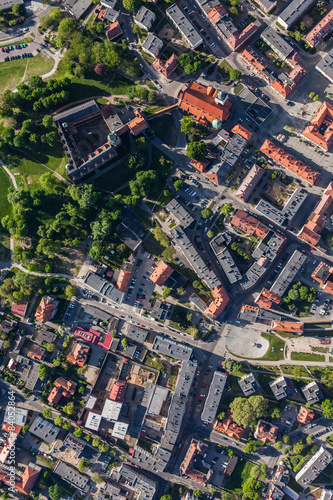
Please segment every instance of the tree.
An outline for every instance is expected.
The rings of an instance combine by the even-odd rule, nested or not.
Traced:
[[[289,444],[290,440],[289,436],[287,435],[283,435],[283,436],[282,440],[284,444]]]
[[[61,416],[58,415],[54,420],[54,424],[57,426],[62,427],[64,422]]]
[[[293,445],[293,447],[292,451],[294,455],[298,455],[299,454],[303,451],[304,447],[304,445],[301,440]]]
[[[45,134],[46,143],[50,146],[54,146],[56,143],[58,139],[58,136],[56,131],[52,131]]]
[[[61,365],[61,358],[59,357],[58,357],[53,360],[53,364],[56,368],[57,367]]]
[[[170,244],[169,240],[159,225],[158,225],[153,229],[153,233],[155,238],[162,246],[166,247],[170,246]]]
[[[54,485],[49,487],[48,491],[50,499],[53,500],[59,500],[61,497],[63,493],[63,489],[57,484]]]
[[[261,484],[257,479],[249,477],[243,484],[242,487],[243,495],[251,500],[257,500],[260,498],[260,494]]]
[[[68,416],[72,416],[74,413],[75,409],[74,404],[73,402],[69,402],[69,403],[62,408],[62,409]]]
[[[214,232],[212,230],[208,230],[207,232],[207,236],[210,240],[211,239],[214,237]]]
[[[91,476],[91,480],[96,483],[98,484],[103,482],[104,480],[104,479],[103,475],[97,472],[94,472]]]
[[[52,353],[55,349],[55,347],[56,347],[54,343],[46,343],[45,345],[47,352],[48,352]]]
[[[316,97],[313,98],[313,102],[314,100],[315,102],[319,100],[319,95],[318,94],[314,96]]]
[[[333,387],[333,369],[331,368],[328,368],[324,369],[322,374],[321,377],[321,383],[323,383],[330,391]]]
[[[126,455],[127,454],[123,453],[120,455],[120,459],[124,461],[125,459],[126,461]]]
[[[231,69],[229,72],[230,79],[234,81],[239,80],[241,79],[242,75],[241,71],[237,69]],[[236,10],[238,14],[238,10],[236,8]],[[229,11],[229,13],[231,9],[230,7]]]
[[[155,102],[157,98],[157,94],[156,91],[152,90],[151,89],[148,93],[147,100],[150,102]]]
[[[230,204],[225,204],[227,205],[223,205],[223,207],[221,209],[222,214],[224,215],[228,215],[232,210],[232,205]]]
[[[193,495],[197,498],[201,498],[202,496],[203,495],[201,490],[200,489],[196,489],[193,491]]]
[[[81,438],[83,434],[83,429],[79,427],[76,427],[73,433],[76,437]]]
[[[223,410],[222,413],[221,411],[217,417],[217,419],[222,421],[225,417],[226,415],[226,414]]]
[[[86,471],[90,464],[90,461],[86,459],[84,459],[80,461],[78,465],[79,472],[83,473],[86,472]]]
[[[307,300],[309,293],[309,288],[306,286],[301,286],[298,291],[299,291],[299,295],[302,300]]]
[[[108,452],[110,448],[110,447],[107,443],[103,442],[102,442],[99,447],[98,446],[100,452]]]
[[[253,478],[258,479],[258,478],[260,474],[260,469],[259,465],[253,465],[250,471],[250,476]]]
[[[179,179],[174,182],[174,189],[175,187],[176,191],[178,191],[182,190],[184,186],[184,181],[180,179]]]
[[[190,133],[194,123],[192,118],[187,116],[184,116],[181,121],[181,132],[188,134]]]
[[[49,367],[47,365],[43,364],[41,364],[39,368],[38,377],[39,375],[40,380],[44,381],[46,378],[49,372]]]
[[[193,141],[188,144],[187,149],[187,153],[188,157],[194,160],[197,160],[204,159],[207,153],[207,146],[203,141],[199,142]]]
[[[237,8],[238,7],[232,6],[229,9],[229,15],[230,13],[231,17],[235,17],[234,18],[238,16],[239,14],[239,12]],[[230,74],[231,72],[233,70],[230,70]],[[235,80],[237,79],[236,77]],[[235,71],[237,71],[236,69]]]
[[[123,0],[123,7],[126,9],[131,11],[136,10],[140,7],[141,1],[139,0]]]
[[[309,94],[309,98],[312,99],[315,97],[315,92],[310,92]]]
[[[323,410],[323,416],[328,419],[332,419],[333,417],[333,401],[328,399],[327,399],[323,401],[321,405]]]
[[[45,115],[43,118],[42,122],[43,126],[47,129],[49,129],[53,127],[53,120],[52,116],[48,115]]]
[[[176,292],[179,297],[183,296],[183,294],[184,296],[186,292],[185,292],[184,288],[180,287],[178,288],[177,288]]]
[[[268,466],[266,464],[262,464],[260,467],[260,474],[262,479],[265,479],[267,476],[268,470]]]
[[[104,76],[105,75],[107,70],[107,66],[103,63],[97,63],[94,69],[95,73],[100,76]]]
[[[315,438],[314,435],[308,435],[306,438],[306,442],[308,445],[312,443],[312,442]]]
[[[125,338],[122,339],[122,344],[125,349],[127,348],[128,344],[128,340]]]
[[[69,285],[68,285],[65,290],[65,294],[67,299],[70,300],[76,295],[77,291],[76,287]]]
[[[202,217],[205,219],[209,218],[211,215],[211,210],[207,208],[206,208],[202,210],[201,213]]]
[[[23,426],[22,429],[23,434],[26,434],[28,431],[29,430],[30,426],[31,425],[27,424]]]
[[[162,299],[164,300],[171,294],[171,290],[167,287],[165,287],[162,292]]]
[[[15,136],[15,132],[13,128],[11,127],[3,127],[1,133],[1,135],[5,143],[12,144]]]
[[[237,424],[242,426],[246,428],[247,427],[255,428],[256,425],[259,419],[267,414],[268,404],[268,400],[261,396],[251,396],[248,398],[235,398],[230,404],[230,408],[232,415],[233,419]]]
[[[288,297],[293,301],[297,300],[299,296],[299,294],[298,290],[292,289],[290,289],[288,293]]]
[[[277,407],[272,411],[271,416],[273,418],[281,418],[282,414],[282,412],[280,408]]]
[[[70,422],[66,421],[65,420],[62,426],[63,429],[69,430],[71,427],[71,426]]]
[[[292,371],[293,376],[297,379],[300,379],[302,376],[302,366],[298,365],[299,366],[295,366]]]
[[[80,386],[78,390],[78,393],[82,395],[85,393],[85,388],[84,386]]]
[[[65,17],[67,18],[62,19],[58,27],[58,31],[56,39],[56,43],[58,47],[60,47],[65,44],[65,42],[69,41],[77,30],[78,26],[77,27],[77,22],[72,19],[68,17]]]

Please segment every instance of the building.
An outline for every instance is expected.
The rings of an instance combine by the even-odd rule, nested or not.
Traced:
[[[299,471],[296,475],[295,478],[298,484],[305,488],[311,484],[318,476],[331,462],[333,458],[331,454],[325,447],[321,446],[318,450]]]
[[[278,427],[263,420],[259,420],[254,436],[255,438],[264,442],[265,444],[270,443],[274,444],[276,442],[278,434]]]
[[[197,31],[189,20],[182,11],[177,4],[172,4],[166,11],[167,16],[178,30],[181,34],[184,41],[193,49],[198,48],[203,42],[203,40]]]
[[[36,436],[42,441],[44,441],[51,445],[57,437],[61,429],[55,425],[51,422],[42,418],[41,416],[37,416],[34,420],[32,424],[30,425],[29,432],[35,436]]]
[[[273,323],[272,330],[275,331],[280,332],[278,331],[293,333],[297,335],[302,335],[302,334],[304,330],[304,323],[302,322],[278,320],[274,320]]]
[[[184,86],[178,95],[180,109],[185,112],[192,115],[196,121],[206,126],[214,126],[218,129],[228,118],[230,113],[230,109],[232,105],[227,96],[222,91],[216,90],[212,87],[205,87],[193,81],[192,81],[184,85]],[[177,5],[174,5],[170,8],[176,7],[179,9]]]
[[[246,304],[243,304],[238,315],[238,318],[244,321],[251,322],[256,322],[259,314],[259,307]]]
[[[271,287],[270,292],[279,297],[282,298],[287,289],[294,279],[304,263],[306,259],[306,257],[301,251],[295,250],[280,273]]]
[[[292,0],[282,12],[279,16],[277,21],[285,30],[289,30],[292,25],[295,24],[298,19],[303,16],[303,15],[311,6],[314,2],[314,0]]]
[[[329,277],[333,271],[332,267],[324,262],[325,261],[321,261],[311,275],[311,278],[323,285],[326,283]]]
[[[189,361],[192,355],[193,348],[189,346],[172,340],[167,337],[163,337],[157,334],[152,345],[152,350],[175,359]]]
[[[267,14],[268,13],[273,9],[275,8],[277,4],[277,0],[256,0],[256,4],[258,4],[261,9]]]
[[[6,466],[4,465],[0,466],[0,480],[4,483],[10,488],[15,488],[15,491],[27,497],[29,496],[31,492],[41,470],[41,467],[31,462],[26,466],[26,467],[22,475],[17,474],[14,467],[14,475],[13,472],[13,466]]]
[[[12,409],[12,407],[6,406],[5,415],[3,420],[2,429],[3,433],[8,433],[8,437],[4,438],[0,443],[0,461],[3,465],[7,459],[9,455],[10,451],[15,445],[16,440],[22,428],[26,424],[27,418],[28,410],[22,409],[16,407],[14,412]]]
[[[201,416],[201,420],[206,423],[212,424],[214,422],[215,418],[222,396],[223,392],[227,379],[226,373],[218,372],[216,371],[213,376],[213,378],[208,392],[203,410]]]
[[[161,59],[157,58],[156,60],[153,64],[153,68],[160,73],[167,79],[168,79],[178,66],[179,65],[179,61],[178,57],[174,52],[169,58],[167,61],[162,61]]]
[[[140,110],[137,109],[133,112],[135,112],[136,117],[128,122],[128,127],[132,135],[136,136],[138,135],[148,128],[149,128],[149,126],[142,114]]]
[[[53,343],[56,339],[57,335],[49,331],[44,328],[40,328],[42,329],[35,330],[33,341],[42,346],[43,342],[48,343]]]
[[[126,435],[129,424],[124,422],[118,421],[116,422],[115,423],[112,432],[112,437],[118,439],[125,440]]]
[[[302,135],[321,148],[326,151],[330,149],[333,143],[333,106],[327,102],[323,102],[314,117],[306,128],[303,132]],[[333,26],[333,20],[332,23]]]
[[[269,385],[273,393],[277,400],[280,400],[285,398],[289,395],[291,394],[291,390],[286,379],[282,376],[278,378],[269,383]]]
[[[239,378],[238,382],[243,392],[246,397],[254,394],[259,390],[259,386],[254,374],[251,371],[251,373],[244,375],[240,380]]]
[[[58,305],[58,301],[54,298],[49,296],[43,296],[36,310],[35,316],[36,320],[42,323],[45,323],[51,320],[54,316]]]
[[[331,209],[332,204],[333,200],[333,181],[327,187],[325,191],[322,195],[318,203],[313,211],[310,215],[306,223],[298,234],[299,239],[300,239],[312,246],[316,246],[320,240],[322,231],[328,216],[327,212]]]
[[[34,344],[28,353],[28,357],[34,360],[35,361],[40,361],[40,362],[44,359],[46,351],[46,349],[37,345]]]
[[[72,333],[75,337],[84,341],[98,346],[102,348],[107,351],[109,350],[111,345],[112,339],[112,333],[110,332],[105,333],[102,329],[98,331],[91,328],[87,331],[80,327],[76,326]]]
[[[119,381],[114,382],[113,387],[112,385],[111,391],[109,395],[109,399],[113,401],[122,403],[123,402],[127,386],[126,382],[117,380]]]
[[[105,34],[108,39],[110,41],[116,38],[122,34],[122,30],[118,21],[115,21],[105,28]]]
[[[50,393],[48,397],[48,402],[53,405],[59,403],[61,397],[68,398],[74,395],[77,385],[77,384],[69,380],[62,378],[57,378],[54,383],[54,386]]]
[[[109,399],[106,399],[102,412],[102,417],[109,421],[113,421],[114,422],[118,420],[122,408],[122,404],[121,402],[113,401]]]
[[[242,201],[246,202],[249,198],[260,181],[263,176],[265,171],[260,166],[254,165],[248,173],[242,182],[235,194],[235,196],[242,200]]]
[[[53,472],[60,476],[63,480],[67,482],[76,488],[82,493],[86,493],[89,491],[89,487],[88,483],[90,478],[81,474],[75,469],[62,462],[59,460],[56,465]]]
[[[192,160],[189,163],[189,165],[195,168],[200,172],[202,173],[206,173],[207,169],[208,165],[209,167],[209,163],[208,161]]]
[[[271,48],[272,48],[277,55],[284,61],[287,59],[294,50],[292,46],[276,31],[272,27],[267,27],[264,31],[260,36],[265,43]]]
[[[17,324],[17,323],[15,320],[5,317],[1,320],[0,325],[0,331],[1,331],[8,334],[12,332]]]
[[[169,393],[169,390],[163,387],[158,386],[154,385],[153,390],[148,407],[147,408],[147,415],[151,416],[152,417],[157,417],[159,416],[162,409],[163,405],[167,398]]]
[[[163,46],[163,42],[158,38],[154,35],[150,33],[148,33],[148,34],[141,46],[142,50],[149,54],[152,57],[156,59]]]
[[[271,292],[268,289],[264,288],[263,289],[255,300],[255,302],[260,308],[269,309],[272,307],[272,306],[274,302],[277,306],[281,301],[281,297]]]
[[[272,221],[273,223],[285,228],[289,226],[296,215],[308,197],[308,193],[302,189],[296,188],[289,197],[288,200],[284,200],[285,204],[283,205],[282,210],[272,205],[264,199],[260,199],[260,200],[256,207],[256,210],[265,217]]]
[[[265,500],[281,500],[284,498],[285,494],[284,490],[282,490],[279,486],[275,484],[271,484],[269,487]]]
[[[220,245],[221,235],[218,235],[216,238],[210,241],[210,244],[214,251],[218,260],[218,261],[222,268],[227,278],[231,284],[241,281],[242,276],[234,260],[227,247]]]
[[[12,306],[11,307],[11,312],[16,316],[20,316],[18,317],[24,318],[26,315],[27,310],[29,302],[25,301],[18,301],[17,303],[13,302]]]
[[[149,32],[152,27],[152,26],[156,19],[156,14],[142,5],[139,9],[137,13],[134,17],[134,23],[140,27],[140,28]]]
[[[299,411],[297,419],[297,421],[305,425],[307,425],[311,423],[315,416],[315,412],[313,410],[309,409],[306,408],[302,406]]]
[[[139,343],[142,344],[144,343],[147,337],[149,332],[145,329],[137,326],[126,323],[124,327],[124,331],[123,332],[126,336],[127,338]]]
[[[119,16],[119,11],[118,11],[113,8],[106,7],[108,8],[102,9],[100,10],[96,18],[96,20],[102,21],[109,21],[110,23],[114,23],[117,19]]]
[[[218,159],[212,166],[206,174],[208,178],[217,184],[221,184],[228,174],[230,170],[237,162],[239,157],[252,137],[253,135],[248,129],[237,123],[232,129],[230,133],[225,130],[221,130],[218,134],[212,141],[212,145],[218,148],[219,152]],[[218,129],[222,124],[214,122]]]
[[[315,185],[320,177],[320,173],[314,170],[284,150],[267,139],[266,139],[260,149],[260,151],[273,160],[285,168],[289,170],[303,179],[307,181],[310,185]]]
[[[229,302],[229,297],[226,291],[222,285],[212,288],[211,291],[216,299],[210,303],[210,304],[204,312],[204,313],[209,319],[213,321],[217,319],[219,315],[223,312]]]
[[[179,223],[183,228],[187,228],[194,220],[193,218],[182,205],[178,202],[176,198],[173,198],[166,206],[166,208],[170,213]]]
[[[133,264],[130,262],[123,262],[121,269],[119,273],[117,281],[116,286],[120,291],[126,293],[133,269]]]
[[[68,11],[71,15],[78,19],[79,19],[84,16],[84,15],[90,7],[92,5],[92,1],[90,0],[65,0],[62,5],[62,7]]]
[[[191,443],[180,467],[180,473],[182,476],[195,481],[205,486],[208,482],[210,477],[212,474],[209,464],[205,463],[204,459],[208,446],[204,441],[197,439],[192,439]]]
[[[137,494],[137,498],[140,500],[153,500],[153,499],[158,487],[157,483],[150,478],[144,475],[138,468],[132,467],[128,465],[123,463],[118,471],[115,471],[110,478],[115,480],[116,484],[126,481],[126,485],[132,487]]]
[[[235,423],[232,418],[231,413],[230,411],[227,411],[226,416],[222,421],[218,421],[216,422],[214,430],[217,432],[219,432],[227,435],[231,438],[240,440],[241,439],[242,439],[245,433],[245,428],[242,427]]]
[[[87,360],[90,348],[79,342],[74,342],[71,347],[71,349],[66,358],[69,364],[71,364],[76,366],[83,367]]]
[[[263,239],[267,236],[269,232],[269,228],[261,222],[256,218],[247,212],[243,210],[238,210],[231,221],[231,224],[242,231],[250,235],[252,235],[258,238]]]
[[[306,386],[302,387],[302,391],[305,398],[310,405],[317,403],[317,402],[323,398],[322,394],[318,385],[316,381],[313,381],[306,385]]]
[[[316,47],[324,37],[331,33],[333,26],[333,11],[331,10],[320,20],[304,38],[305,42],[312,47]]]
[[[332,48],[329,52],[324,54],[324,55],[317,64],[315,68],[332,83],[333,83],[333,50]]]
[[[92,411],[89,411],[85,424],[84,423],[85,428],[89,429],[97,433],[101,423],[102,417],[103,416]]]

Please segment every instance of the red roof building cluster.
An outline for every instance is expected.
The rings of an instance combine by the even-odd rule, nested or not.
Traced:
[[[303,333],[304,329],[304,324],[303,322],[283,321],[273,321],[273,325],[272,330],[275,331],[289,332],[295,334],[300,335]]]
[[[325,101],[320,107],[314,117],[306,128],[303,132],[302,135],[326,151],[330,149],[333,143],[333,106]]]
[[[223,312],[229,301],[229,297],[226,291],[222,285],[216,287],[211,290],[215,298],[215,299],[208,307],[204,312],[204,313],[209,319],[214,320]]]
[[[235,196],[245,202],[247,201],[255,188],[258,184],[264,174],[264,169],[255,164],[248,173],[236,192]]]
[[[297,84],[305,75],[307,71],[305,67],[299,63],[300,55],[295,50],[286,60],[287,64],[292,67],[292,71],[288,74],[284,73],[284,78],[281,79],[270,74],[268,70],[267,71],[268,64],[265,59],[250,47],[246,47],[241,54],[241,56],[245,61],[248,64],[276,91],[284,98],[288,97]]]
[[[27,497],[29,496],[37,479],[41,469],[37,464],[29,463],[21,476],[17,474],[13,475],[11,468],[12,467],[0,466],[0,481],[6,484],[10,487],[14,486],[16,491]],[[15,486],[12,484],[15,480]]]
[[[220,422],[220,421],[217,422],[214,430],[221,433],[225,434],[234,439],[235,439],[241,440],[245,433],[245,429],[234,422],[232,418],[231,413],[232,412],[228,411],[225,418]]]
[[[105,33],[108,39],[108,40],[112,40],[121,34],[122,34],[122,30],[118,22],[116,21],[108,26],[105,30]]]
[[[163,261],[160,261],[159,263],[150,276],[150,280],[154,283],[159,286],[163,286],[166,281],[168,280],[174,271],[170,266]]]
[[[324,285],[323,288],[326,292],[333,294],[333,267],[329,266],[329,265],[322,261],[317,267],[311,275],[311,277],[322,285]]]
[[[29,303],[26,301],[18,301],[20,302],[13,303],[11,307],[11,313],[15,315],[24,318],[26,314],[28,305]]]
[[[312,246],[316,246],[319,242],[321,237],[321,233],[323,229],[327,215],[328,210],[330,209],[333,201],[333,182],[331,182],[326,189],[321,198],[319,202],[311,214],[308,220],[301,230],[298,236],[302,241],[304,241]]]
[[[312,48],[316,46],[322,39],[324,37],[332,31],[333,27],[333,10],[331,10],[322,18],[306,36],[305,39],[306,43],[312,47]]]
[[[120,271],[118,277],[117,281],[116,286],[119,290],[125,293],[127,289],[129,283],[133,268],[133,264],[130,262],[124,262]]]
[[[49,297],[43,296],[36,310],[35,317],[39,322],[44,323],[51,320],[56,310],[58,303],[53,297]]]
[[[262,145],[260,151],[284,167],[308,182],[312,185],[315,185],[318,180],[321,174],[310,167],[272,142],[266,139]]]
[[[193,81],[184,85],[178,96],[180,109],[192,115],[195,119],[197,121],[205,125],[211,125],[214,120],[218,120],[222,123],[228,119],[232,104],[228,99],[222,104],[216,100],[218,91],[211,87],[205,87]]]
[[[160,73],[166,78],[168,79],[179,64],[178,56],[177,55],[173,53],[168,60],[164,62],[161,59],[157,58],[153,65],[153,68]]]
[[[308,409],[302,406],[300,409],[297,419],[297,421],[305,425],[309,424],[313,419],[315,415],[315,413],[313,410],[309,409]]]
[[[272,307],[272,306],[274,302],[277,306],[281,301],[281,297],[271,292],[268,289],[264,288],[263,289],[256,299],[255,302],[260,308],[269,309]]]
[[[274,425],[263,420],[259,420],[254,436],[257,439],[262,441],[266,444],[267,443],[275,443],[277,439],[278,433],[278,427]]]
[[[189,165],[195,168],[202,173],[205,173],[207,170],[208,165],[209,167],[209,162],[206,161],[192,160],[189,163]]]
[[[46,351],[46,349],[35,344],[34,344],[28,353],[28,357],[35,361],[42,361],[44,358]]]
[[[243,210],[238,210],[237,212],[231,221],[231,224],[246,233],[252,235],[261,239],[265,238],[269,232],[269,228],[262,223],[260,221]]]
[[[78,326],[76,326],[73,332],[73,334],[75,337],[87,342],[98,346],[108,351],[112,342],[112,333],[98,332],[90,328],[88,331]]]
[[[142,114],[140,110],[135,110],[135,118],[131,120],[128,124],[128,127],[131,133],[135,136],[139,134],[148,128],[148,124]]]
[[[77,385],[77,384],[69,380],[63,378],[59,378],[55,380],[54,386],[50,393],[48,397],[48,402],[53,405],[58,403],[62,397],[69,398],[74,395]]]
[[[76,366],[83,367],[87,359],[89,352],[90,348],[81,343],[77,342],[75,342],[66,358],[69,363]]]
[[[111,391],[109,395],[109,399],[116,402],[123,402],[124,397],[127,385],[126,382],[120,381],[116,381],[113,385]]]
[[[199,483],[206,486],[212,471],[208,469],[206,474],[203,470],[199,470],[200,462],[202,462],[205,453],[208,447],[202,440],[192,439],[191,443],[180,467],[180,471],[182,475]]]

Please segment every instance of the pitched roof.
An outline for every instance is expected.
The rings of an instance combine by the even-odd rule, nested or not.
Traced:
[[[205,173],[210,162],[206,161],[192,160],[188,163],[199,171],[203,173]]]
[[[278,305],[281,301],[281,297],[280,297],[272,292],[265,288],[263,288],[263,289],[256,299],[255,298],[255,303],[260,307],[264,308],[265,309],[270,309],[272,306],[274,302]]]
[[[305,241],[314,247],[320,240],[322,230],[325,220],[326,213],[330,208],[333,202],[333,182],[330,182],[325,191],[322,195],[317,205],[311,214],[307,222],[303,227],[298,236],[300,239]]]
[[[111,40],[115,38],[121,34],[122,32],[121,28],[118,22],[117,21],[113,23],[112,23],[105,29],[105,33],[108,39]]]
[[[45,355],[46,349],[35,344],[31,347],[31,348],[27,356],[36,361],[41,361]]]
[[[148,128],[148,124],[141,113],[137,111],[137,116],[128,123],[128,127],[133,135],[137,135],[143,131],[144,130]]]
[[[226,414],[226,416],[222,421],[218,421],[215,426],[214,430],[218,432],[226,434],[230,437],[233,438],[240,439],[244,436],[245,432],[245,429],[234,422],[232,418],[231,412],[228,410]]]
[[[264,169],[255,164],[248,173],[234,195],[243,201],[247,201],[249,197],[260,180],[264,174]]]
[[[162,286],[167,281],[174,271],[170,266],[163,261],[160,261],[158,265],[154,270],[150,276],[150,280],[154,283],[159,286]]]
[[[296,334],[302,334],[304,329],[304,323],[302,322],[286,321],[273,321],[273,326],[272,330],[278,331],[289,332]]]
[[[257,428],[254,434],[255,438],[260,440],[264,442],[265,443],[269,442],[271,443],[275,443],[277,439],[278,431],[278,427],[263,420],[260,420],[258,423]]]
[[[309,424],[313,419],[315,415],[315,413],[313,410],[309,409],[306,408],[302,406],[300,409],[297,419],[297,421],[304,424],[305,425]]]
[[[79,342],[74,342],[70,351],[67,357],[67,360],[70,364],[75,365],[82,367],[85,363],[87,359],[90,348]]]
[[[153,65],[154,69],[158,71],[164,76],[167,78],[169,77],[179,64],[179,60],[177,55],[174,52],[169,58],[169,59],[165,62],[158,58],[156,60]]]
[[[329,33],[333,28],[333,10],[331,10],[319,21],[305,37],[306,42],[312,47],[314,47],[319,43],[321,39]]]
[[[325,101],[320,107],[314,117],[305,129],[302,134],[302,135],[318,145],[319,146],[327,151],[329,150],[333,143],[333,106]]]
[[[239,123],[237,123],[232,129],[231,131],[235,134],[238,134],[248,141],[250,141],[254,134],[245,127]]]
[[[25,317],[26,312],[29,302],[27,301],[20,301],[16,303],[13,303],[11,307],[11,311],[14,315],[22,317]]]
[[[35,316],[37,320],[41,322],[42,323],[44,323],[51,320],[57,307],[58,303],[53,297],[47,296],[43,296],[36,310]]]
[[[59,378],[54,381],[54,386],[48,397],[48,400],[50,404],[57,404],[61,398],[62,396],[66,398],[70,398],[69,397],[74,395],[77,385],[77,384],[69,380],[67,380],[63,378]]]
[[[253,235],[262,239],[266,237],[269,232],[269,228],[262,223],[260,221],[243,210],[238,210],[237,212],[231,221],[231,224],[235,226],[250,235]]]
[[[126,292],[129,282],[131,276],[131,272],[124,270],[121,269],[119,273],[117,281],[116,286],[120,291],[125,292]]]
[[[216,287],[211,290],[215,298],[215,299],[208,307],[203,313],[212,320],[214,320],[223,312],[229,301],[229,297],[226,291],[222,285]]]
[[[120,381],[116,381],[113,385],[111,391],[109,395],[109,399],[116,402],[121,402],[123,401],[127,385],[126,382]]]

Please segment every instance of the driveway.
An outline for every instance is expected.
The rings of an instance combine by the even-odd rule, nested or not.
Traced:
[[[225,343],[227,348],[234,354],[238,356],[249,358],[259,358],[263,356],[268,351],[269,343],[266,339],[262,338],[261,333],[255,330],[249,330],[241,328],[234,326],[228,328]]]

